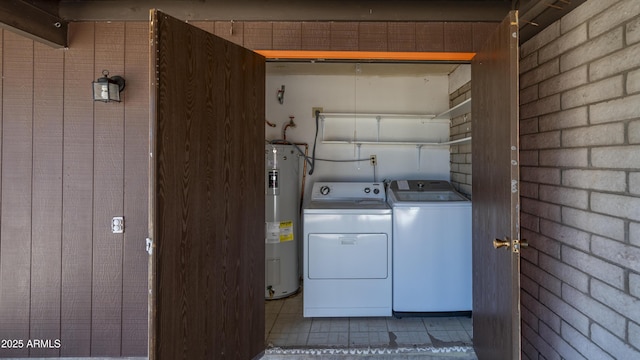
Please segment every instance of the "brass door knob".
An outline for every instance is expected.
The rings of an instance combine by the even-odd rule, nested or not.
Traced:
[[[511,245],[511,241],[507,239],[502,240],[498,239],[494,239],[493,241],[493,245],[496,249],[504,247],[504,248],[508,250],[508,249]]]

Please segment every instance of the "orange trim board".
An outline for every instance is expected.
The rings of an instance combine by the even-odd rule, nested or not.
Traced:
[[[476,53],[462,52],[383,52],[361,51],[334,51],[280,50],[253,50],[268,59],[275,60],[382,60],[405,61],[462,61],[466,62],[470,61]]]

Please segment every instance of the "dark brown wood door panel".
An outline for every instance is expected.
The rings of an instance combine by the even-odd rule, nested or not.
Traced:
[[[518,116],[518,25],[516,12],[511,12],[472,60],[472,99],[473,227],[473,335],[474,348],[479,359],[518,359],[520,354],[519,277],[519,255],[512,253],[511,249],[493,249],[493,239],[519,239],[518,219],[519,215]]]
[[[151,304],[150,359],[251,359],[264,351],[264,201],[263,182],[265,61],[262,56],[152,9],[152,61],[151,118],[153,155],[150,168],[152,205],[150,211],[152,224],[151,233],[155,243],[151,269],[152,300]]]

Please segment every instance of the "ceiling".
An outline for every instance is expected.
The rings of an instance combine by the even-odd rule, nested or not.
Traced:
[[[502,20],[509,10],[518,8],[520,20],[520,38],[522,43],[582,3],[587,0],[317,0],[313,1],[305,0],[14,0],[0,2],[0,25],[14,29],[57,47],[66,46],[66,24],[71,21],[148,20],[150,8],[157,8],[175,17],[188,21],[202,20],[255,21],[445,21],[496,22]]]

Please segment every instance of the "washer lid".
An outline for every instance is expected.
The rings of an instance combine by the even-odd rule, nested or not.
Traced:
[[[409,202],[407,203],[418,202],[460,202],[469,201],[467,198],[455,190],[449,182],[440,180],[398,180],[390,182],[389,189],[388,199],[390,203]]]
[[[448,182],[443,180],[396,180],[391,182],[389,186],[390,190],[397,192],[398,191],[455,191],[454,187]]]
[[[401,191],[395,192],[394,190],[393,194],[394,198],[398,201],[405,202],[439,202],[444,201],[448,202],[455,201],[468,201],[465,197],[458,193],[453,191]]]

